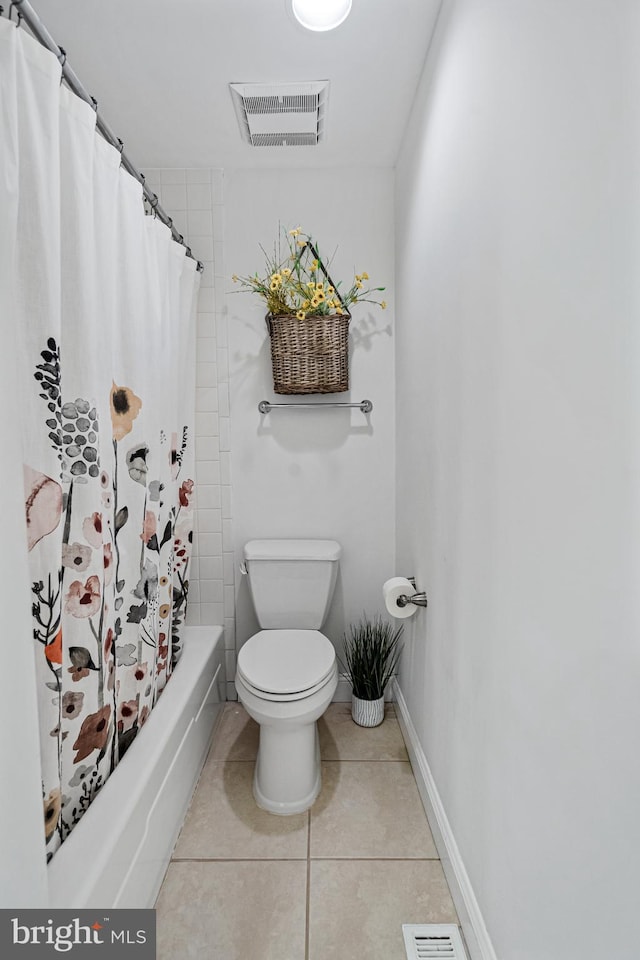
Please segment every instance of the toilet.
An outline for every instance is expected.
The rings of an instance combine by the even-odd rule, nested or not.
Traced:
[[[254,607],[261,630],[249,638],[239,651],[235,682],[238,696],[248,713],[260,725],[260,738],[253,785],[257,805],[273,814],[288,815],[308,810],[318,796],[322,784],[317,722],[330,703],[338,683],[338,667],[333,643],[319,631],[327,616],[336,580],[341,545],[333,540],[281,540],[251,540],[245,546],[242,573],[247,575]]]

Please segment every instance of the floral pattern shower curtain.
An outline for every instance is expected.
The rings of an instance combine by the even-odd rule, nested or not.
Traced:
[[[12,323],[18,331],[21,391],[11,415],[20,418],[24,450],[6,452],[24,460],[25,514],[31,577],[33,634],[11,642],[33,643],[41,736],[43,813],[48,855],[52,855],[83,815],[143,727],[179,659],[188,592],[193,500],[194,315],[198,281],[195,265],[160,222],[144,215],[140,185],[120,168],[119,154],[96,134],[94,111],[60,84],[59,62],[24,32],[0,18],[0,114],[3,130],[0,172],[17,203],[7,206],[15,256],[12,289],[1,294],[2,323]]]

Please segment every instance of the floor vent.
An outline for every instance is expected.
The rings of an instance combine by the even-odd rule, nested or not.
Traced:
[[[403,924],[403,931],[407,960],[468,960],[457,925],[451,924],[440,925],[436,924],[425,924],[421,925]]]
[[[324,138],[329,81],[312,82],[269,84],[247,83],[231,83],[230,90],[242,138],[253,146],[315,146]]]

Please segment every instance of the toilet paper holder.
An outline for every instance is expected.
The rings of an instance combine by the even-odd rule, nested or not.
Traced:
[[[397,598],[396,602],[399,607],[404,608],[410,603],[414,604],[418,606],[427,607],[428,603],[426,592],[417,592],[410,596],[404,595],[404,594]],[[416,581],[414,577],[407,577],[408,580],[416,590]]]

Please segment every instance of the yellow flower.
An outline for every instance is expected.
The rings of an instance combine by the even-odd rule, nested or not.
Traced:
[[[384,291],[383,287],[369,288],[370,278],[366,271],[352,275],[353,279],[342,289],[346,292],[341,298],[339,282],[334,288],[315,246],[313,237],[297,226],[291,229],[282,226],[279,231],[285,238],[284,244],[286,252],[280,263],[277,252],[272,258],[267,253],[264,271],[261,275],[241,275],[233,274],[232,279],[247,291],[253,292],[266,302],[271,313],[284,313],[302,319],[313,319],[330,315],[351,318],[351,304],[361,301],[375,303],[386,309],[387,301],[378,302],[375,297],[375,292]],[[130,422],[125,429],[122,417],[118,422],[120,433],[131,430]],[[122,396],[126,396],[126,388],[114,388],[122,392]],[[132,411],[135,417],[137,411],[134,407]]]

